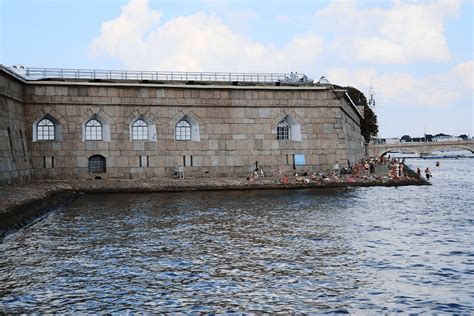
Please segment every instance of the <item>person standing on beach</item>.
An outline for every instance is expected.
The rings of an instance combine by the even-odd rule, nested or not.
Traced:
[[[352,167],[352,172],[354,176],[359,177],[359,170],[360,172],[359,162],[356,161]]]
[[[430,167],[426,167],[425,171],[425,175],[428,182],[432,176],[431,172],[429,168]]]
[[[333,171],[335,175],[339,176],[340,174],[340,166],[337,160],[333,167]]]
[[[403,162],[402,162],[399,167],[400,169],[400,177],[406,177],[405,166]]]
[[[365,175],[369,175],[369,170],[370,166],[368,162],[369,161],[365,161],[364,167],[365,169]]]

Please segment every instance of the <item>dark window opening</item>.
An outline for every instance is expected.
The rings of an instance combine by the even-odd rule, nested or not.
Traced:
[[[139,156],[139,167],[149,167],[149,156]]]
[[[89,165],[88,163],[89,169],[89,173],[105,173],[106,171],[106,158],[100,155],[94,155],[89,158]]]
[[[19,130],[20,140],[21,142],[23,155],[24,161],[27,161],[25,146],[22,130]]]
[[[14,152],[13,142],[12,140],[10,127],[7,127],[7,131],[8,135],[10,148],[12,159],[14,161],[15,161]]]

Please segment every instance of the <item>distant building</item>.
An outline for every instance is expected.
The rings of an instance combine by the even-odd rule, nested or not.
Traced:
[[[460,137],[448,135],[435,135],[437,136],[433,136],[432,139],[433,142],[444,142],[456,141],[460,141],[464,140]]]
[[[400,139],[398,138],[386,138],[385,141],[386,144],[396,144],[400,143]]]

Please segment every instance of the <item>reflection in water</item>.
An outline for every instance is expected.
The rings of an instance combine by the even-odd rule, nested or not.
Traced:
[[[360,312],[367,310],[382,312],[462,312],[472,312],[474,262],[472,186],[472,161],[444,161],[441,169],[434,169],[434,185],[429,187],[365,188],[342,190],[325,190],[165,193],[157,194],[85,195],[64,209],[51,214],[44,220],[7,238],[0,246],[0,310],[7,312],[82,312],[159,311],[224,312],[240,311],[291,312]],[[435,163],[417,160],[413,164]]]

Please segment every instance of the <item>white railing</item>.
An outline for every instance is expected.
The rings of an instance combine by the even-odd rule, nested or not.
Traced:
[[[224,82],[252,82],[259,83],[282,82],[293,83],[297,84],[312,83],[313,81],[303,74],[295,73],[249,73],[215,72],[177,72],[155,71],[106,70],[88,69],[71,69],[49,68],[11,67],[12,70],[30,80],[51,79],[73,79],[94,80],[98,79],[105,80],[136,80],[141,81],[145,80],[154,81],[201,81]]]

